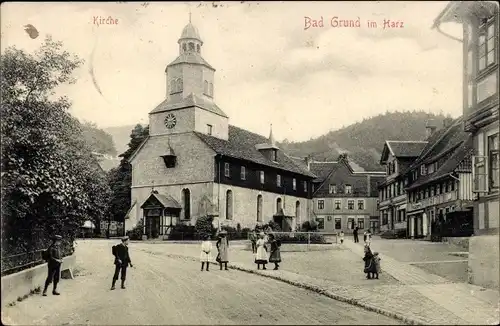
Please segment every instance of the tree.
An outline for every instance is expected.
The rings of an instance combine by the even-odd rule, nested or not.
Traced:
[[[131,167],[129,161],[130,156],[135,152],[140,145],[149,135],[149,127],[143,127],[139,124],[131,131],[130,140],[127,151],[119,155],[122,158],[118,167],[109,171],[108,182],[112,192],[110,204],[109,203],[110,208],[109,219],[116,221],[123,222],[125,216],[131,205]]]
[[[83,126],[83,134],[86,141],[89,145],[93,151],[104,154],[108,154],[114,156],[117,154],[113,140],[112,136],[103,130],[98,128],[97,125],[91,122],[84,122],[82,128]]]
[[[109,191],[104,176],[83,137],[81,124],[67,112],[71,105],[68,99],[64,97],[52,99],[55,87],[61,84],[74,82],[71,74],[83,61],[63,50],[61,42],[56,42],[49,36],[40,48],[33,55],[12,47],[7,49],[1,57],[2,61],[0,82],[2,90],[1,113],[2,157],[1,161],[2,179],[2,227],[9,248],[28,249],[32,244],[34,230],[43,230],[44,234],[59,233],[69,240],[66,244],[72,247],[72,240],[86,219],[94,221],[101,218],[106,209]]]

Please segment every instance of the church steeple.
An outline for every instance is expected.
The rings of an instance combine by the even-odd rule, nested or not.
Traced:
[[[272,124],[270,124],[270,131],[269,138],[268,142],[269,140],[269,145],[274,146],[272,147],[276,147],[275,139],[274,139],[272,131]]]

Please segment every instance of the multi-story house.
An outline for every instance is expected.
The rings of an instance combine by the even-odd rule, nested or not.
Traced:
[[[406,214],[407,204],[407,200],[405,188],[408,184],[408,178],[404,176],[407,169],[420,154],[427,143],[426,141],[401,141],[387,140],[384,145],[382,152],[380,164],[386,166],[386,176],[382,183],[380,183],[378,188],[379,194],[379,204],[378,208],[380,216],[380,232],[391,231],[398,233],[403,232],[406,237],[408,229]]]
[[[407,212],[409,219],[409,235],[413,238],[427,237],[431,235],[431,225],[439,216],[446,220],[448,213],[459,210],[472,212],[472,171],[471,167],[472,147],[472,138],[463,129],[463,120],[459,118],[452,122],[445,120],[443,127],[428,138],[428,142],[421,154],[407,170],[404,177],[408,179],[408,184],[406,188],[408,201],[407,206]]]
[[[384,179],[385,172],[354,172],[347,159],[341,157],[338,161],[330,162],[318,162],[314,161],[309,163],[310,171],[318,177],[313,180],[313,207],[312,211],[318,224],[318,230],[325,232],[338,232],[351,233],[357,225],[361,232],[371,227],[377,227],[371,224],[372,219],[378,220],[377,205],[378,194],[376,185]]]
[[[433,27],[445,35],[450,36],[441,31],[440,24],[449,22],[461,24],[463,33],[458,37],[451,37],[463,43],[463,114],[465,131],[472,133],[474,153],[473,159],[473,190],[478,195],[474,205],[474,232],[476,236],[469,241],[469,259],[470,281],[477,284],[499,286],[499,262],[498,257],[500,250],[498,237],[499,231],[499,187],[500,183],[499,170],[499,63],[499,6],[497,1],[453,1],[448,4],[435,20]],[[483,248],[490,248],[486,252]]]

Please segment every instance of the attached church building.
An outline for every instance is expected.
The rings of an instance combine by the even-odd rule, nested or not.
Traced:
[[[208,215],[215,216],[215,221],[235,227],[239,223],[241,227],[253,227],[258,223],[266,223],[272,219],[280,221],[285,228],[292,229],[309,219],[312,181],[316,176],[277,148],[271,131],[267,138],[229,124],[229,118],[216,104],[214,98],[214,69],[201,55],[203,43],[195,26],[189,22],[178,41],[180,55],[166,67],[166,99],[149,113],[149,136],[129,159],[132,167],[131,207],[125,219],[126,230],[132,230],[140,220],[144,221],[144,235],[155,238],[168,234],[170,227],[178,223],[194,224],[198,217]]]

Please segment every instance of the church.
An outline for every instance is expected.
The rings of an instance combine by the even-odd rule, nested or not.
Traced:
[[[312,196],[312,182],[316,175],[279,149],[272,134],[272,125],[268,138],[229,124],[229,118],[215,102],[214,93],[215,70],[202,56],[203,42],[196,27],[190,21],[184,28],[178,42],[179,56],[166,67],[166,98],[149,113],[149,136],[128,159],[132,167],[131,206],[125,218],[126,231],[135,227],[139,221],[143,221],[144,233],[148,238],[162,238],[170,232],[172,226],[181,223],[193,225],[199,216],[213,216],[216,226],[227,225],[253,228],[257,224],[263,224],[273,220],[282,225],[284,230],[294,230],[310,217],[310,200]]]

